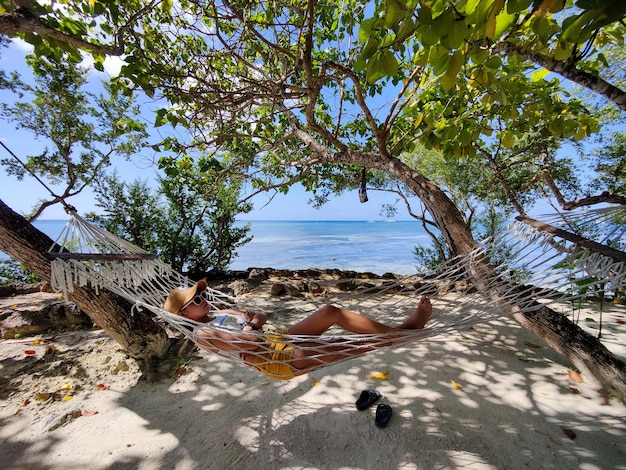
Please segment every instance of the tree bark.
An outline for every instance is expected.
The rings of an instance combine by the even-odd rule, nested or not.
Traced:
[[[604,390],[622,401],[626,401],[626,365],[616,357],[595,337],[587,333],[565,316],[547,307],[543,306],[536,311],[522,314],[513,314],[514,318],[522,325],[544,340],[555,350],[572,362],[583,374],[588,373],[594,376]]]
[[[89,287],[80,287],[76,286],[74,292],[70,294],[68,300],[74,303],[84,312],[101,328],[123,347],[131,357],[141,362],[145,371],[151,365],[152,359],[162,357],[169,347],[170,341],[164,329],[154,322],[151,316],[144,312],[129,313],[133,304],[123,298],[105,290],[96,291]],[[47,253],[54,241],[34,227],[0,200],[0,249],[13,259],[23,264],[26,268],[35,273],[45,281],[50,282],[51,274],[50,260]]]

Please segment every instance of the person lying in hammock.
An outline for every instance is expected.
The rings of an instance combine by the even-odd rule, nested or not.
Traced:
[[[239,311],[227,309],[212,312],[206,282],[202,280],[191,287],[174,289],[169,295],[164,305],[165,310],[200,323],[194,330],[194,338],[199,346],[210,352],[238,352],[245,363],[270,378],[285,380],[307,373],[321,366],[363,354],[369,351],[389,346],[406,331],[423,329],[432,314],[432,304],[428,297],[422,296],[413,314],[398,326],[389,326],[357,313],[328,304],[287,329],[279,332],[263,332],[263,327],[267,321],[267,314],[263,312]],[[344,337],[336,340],[328,336],[322,343],[308,338],[297,338],[291,342],[286,336],[310,336],[319,337],[334,325],[356,334],[377,336],[370,339],[366,338],[358,343],[358,347],[350,346]]]

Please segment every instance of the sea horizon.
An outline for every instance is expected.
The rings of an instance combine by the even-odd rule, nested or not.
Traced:
[[[237,220],[236,224],[240,226],[250,224],[252,241],[236,250],[237,255],[226,269],[238,271],[253,268],[270,268],[282,270],[297,270],[313,268],[322,269],[333,269],[380,274],[391,273],[405,275],[417,273],[417,262],[414,256],[414,246],[431,242],[418,221],[381,219],[375,220]],[[58,237],[68,219],[42,219],[34,222],[35,226],[55,241]],[[8,259],[3,252],[0,259]]]

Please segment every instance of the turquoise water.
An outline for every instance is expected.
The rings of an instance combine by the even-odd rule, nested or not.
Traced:
[[[389,222],[345,221],[252,221],[239,224],[250,223],[253,241],[238,250],[238,255],[228,268],[236,270],[244,270],[250,267],[269,267],[280,269],[334,268],[383,274],[387,272],[402,274],[411,274],[416,272],[413,250],[416,245],[429,243],[429,239],[422,229],[420,222],[406,221]],[[55,220],[40,220],[33,225],[55,240],[65,225],[65,221]]]

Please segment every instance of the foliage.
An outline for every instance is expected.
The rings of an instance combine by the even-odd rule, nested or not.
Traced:
[[[251,204],[239,202],[239,196],[242,185],[240,178],[229,176],[221,172],[222,164],[216,158],[204,157],[193,159],[187,154],[176,160],[163,157],[159,164],[165,168],[166,178],[161,179],[161,191],[168,202],[167,218],[172,221],[173,227],[170,231],[170,239],[164,250],[163,258],[170,264],[181,269],[188,259],[192,265],[190,272],[198,274],[206,272],[209,268],[222,269],[233,260],[236,248],[251,240],[248,236],[249,226],[235,227],[236,215],[249,212],[251,208]]]
[[[95,222],[106,230],[138,246],[147,251],[158,255],[162,251],[159,240],[166,236],[166,211],[163,207],[161,197],[148,186],[147,182],[139,180],[131,182],[124,182],[116,171],[96,181],[93,188],[96,195],[96,206],[103,210],[104,216],[93,213],[85,215],[90,220]]]
[[[16,261],[9,259],[9,260],[0,260],[0,285],[6,285],[14,283],[34,283],[42,281],[38,276],[30,271],[21,264]]]
[[[204,158],[194,162],[190,159],[184,158],[168,170],[171,175],[176,167],[179,172],[170,179],[161,179],[158,189],[152,190],[146,182],[137,180],[130,183],[123,182],[115,173],[99,181],[95,188],[98,207],[104,210],[104,216],[90,214],[88,218],[99,223],[107,230],[155,254],[176,269],[187,271],[190,276],[200,278],[212,269],[219,270],[224,269],[236,255],[236,248],[248,242],[249,226],[237,227],[235,216],[249,211],[249,205],[237,202],[239,187],[235,182],[213,181],[206,174],[202,174]]]
[[[125,62],[118,85],[139,88],[155,99],[163,97],[169,102],[157,114],[156,125],[168,123],[193,129],[195,140],[188,145],[214,152],[231,151],[229,165],[249,178],[254,192],[268,189],[288,192],[288,185],[298,180],[311,190],[320,189],[316,200],[321,202],[331,193],[323,189],[327,183],[352,189],[351,169],[340,165],[365,163],[403,181],[411,191],[420,193],[420,186],[408,180],[391,159],[414,151],[418,143],[440,151],[447,162],[486,152],[496,159],[495,150],[512,150],[499,153],[498,168],[503,169],[530,133],[548,143],[550,151],[563,139],[586,139],[598,129],[598,122],[550,70],[595,91],[624,109],[624,92],[606,81],[611,50],[623,47],[623,5],[616,0],[606,2],[550,0],[411,1],[393,0],[301,4],[292,0],[264,2],[167,2],[153,3],[97,1],[70,1],[66,12],[39,5],[31,10],[46,24],[87,42],[81,46],[93,52],[93,44],[107,44],[111,53],[123,46]],[[88,29],[105,21],[107,28]],[[524,198],[514,204],[523,211]],[[524,173],[514,175],[521,183]]]
[[[194,138],[187,147],[220,156],[221,174],[247,177],[252,193],[265,190],[286,191],[297,180],[314,193],[316,203],[323,203],[331,194],[356,187],[358,168],[387,172],[394,185],[401,181],[402,190],[419,195],[436,225],[449,224],[453,208],[443,199],[433,202],[434,187],[424,180],[424,172],[411,158],[422,146],[435,151],[440,167],[450,165],[444,186],[449,196],[465,210],[469,227],[475,203],[512,207],[521,213],[536,199],[552,192],[581,204],[589,200],[579,196],[587,187],[579,182],[572,161],[555,155],[565,139],[583,141],[598,130],[601,122],[556,74],[593,90],[622,110],[626,98],[615,75],[609,75],[608,58],[623,47],[625,8],[615,0],[609,2],[549,0],[412,1],[396,0],[307,3],[305,8],[293,0],[263,2],[191,2],[112,5],[109,1],[69,2],[77,24],[88,25],[87,12],[99,21],[110,21],[110,27],[98,31],[99,42],[124,46],[125,60],[117,86],[142,89],[149,96],[168,100],[156,115],[156,126],[168,123],[190,129]],[[39,5],[35,13],[51,26],[55,20],[65,34],[68,16]],[[86,41],[95,37],[79,27],[71,34]],[[166,139],[154,149],[165,151],[176,145]],[[163,168],[176,172],[176,161],[164,163]],[[446,244],[456,250],[448,234]]]
[[[3,118],[15,124],[17,128],[29,130],[38,138],[44,139],[53,146],[36,155],[29,155],[24,162],[8,158],[0,161],[7,168],[7,172],[21,179],[28,173],[46,180],[51,191],[50,185],[60,185],[62,189],[49,200],[40,202],[31,218],[36,218],[47,206],[74,196],[100,177],[116,155],[128,157],[141,148],[146,135],[145,126],[137,120],[139,111],[130,98],[119,93],[116,89],[104,84],[107,95],[95,95],[84,90],[87,80],[87,70],[77,65],[68,55],[61,53],[51,59],[30,55],[27,60],[34,73],[35,87],[23,82],[15,74],[7,85],[23,97],[25,93],[29,100],[2,104],[0,108]]]
[[[622,132],[617,132],[612,135],[610,140],[594,151],[596,158],[596,166],[595,170],[597,175],[592,183],[592,187],[598,191],[606,191],[612,194],[626,196],[626,134]]]

